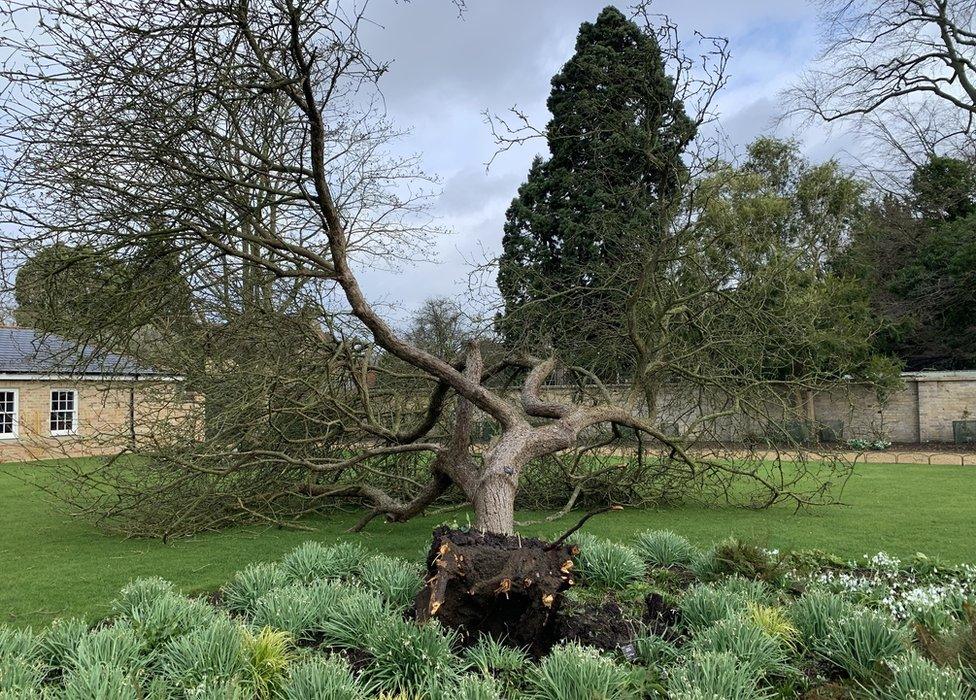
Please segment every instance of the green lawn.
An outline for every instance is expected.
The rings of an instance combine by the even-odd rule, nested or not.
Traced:
[[[119,587],[131,578],[157,574],[175,582],[189,592],[215,588],[248,562],[276,558],[307,538],[330,542],[340,538],[355,539],[377,551],[417,558],[426,545],[431,527],[449,516],[432,516],[396,526],[374,521],[366,533],[350,536],[343,532],[357,517],[351,513],[311,522],[315,533],[254,527],[238,528],[165,545],[157,541],[127,540],[103,534],[56,511],[41,493],[20,478],[40,467],[9,465],[0,470],[0,621],[20,625],[41,625],[58,616],[79,615],[95,618],[106,613],[108,603]],[[843,496],[848,505],[794,514],[789,508],[760,511],[690,508],[621,512],[597,516],[586,528],[595,534],[622,540],[645,528],[671,528],[702,545],[733,535],[773,548],[822,548],[850,557],[884,550],[902,557],[919,551],[951,562],[976,561],[976,467],[909,465],[859,465]],[[578,513],[556,523],[522,529],[525,534],[560,533],[577,520]],[[540,517],[525,512],[520,518]]]

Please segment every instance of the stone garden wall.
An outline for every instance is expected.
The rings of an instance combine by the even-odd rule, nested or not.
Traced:
[[[960,372],[920,372],[903,374],[903,387],[880,400],[874,389],[856,385],[827,394],[821,394],[814,397],[815,418],[819,421],[837,420],[844,423],[844,439],[883,437],[895,443],[953,443],[953,421],[976,420],[976,371]]]
[[[867,440],[884,439],[896,443],[953,443],[953,421],[976,420],[976,371],[920,372],[902,374],[902,387],[882,396],[873,388],[855,383],[806,398],[807,408],[803,420],[841,430],[838,436],[842,441],[858,438]],[[713,412],[724,408],[705,397],[673,388],[660,393],[657,422],[666,429],[673,425],[684,428],[703,413]],[[768,435],[776,426],[760,425],[750,422],[741,416],[728,416],[709,423],[708,433],[717,440],[750,440],[752,436]],[[783,415],[796,410],[796,398],[784,398],[782,402],[768,407],[768,416]],[[550,395],[557,395],[564,390],[559,387],[549,387]],[[783,419],[784,424],[798,417],[794,415]]]

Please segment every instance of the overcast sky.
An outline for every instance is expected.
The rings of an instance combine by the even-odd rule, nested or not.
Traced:
[[[494,151],[492,137],[480,114],[486,109],[500,113],[515,104],[526,110],[541,127],[549,117],[545,107],[551,77],[572,54],[579,23],[594,20],[607,0],[468,0],[468,10],[460,21],[451,0],[415,0],[409,3],[373,0],[372,17],[380,24],[364,34],[373,54],[395,61],[382,86],[390,114],[398,125],[412,129],[402,147],[422,154],[424,167],[441,178],[442,191],[433,208],[439,222],[454,233],[441,239],[436,251],[437,263],[413,265],[398,273],[363,272],[369,296],[407,314],[429,296],[446,295],[468,300],[467,279],[471,263],[500,250],[504,212],[524,177],[531,158],[546,147],[539,141],[502,155],[486,173],[485,164]],[[743,145],[761,133],[768,133],[777,108],[776,96],[817,53],[815,10],[804,0],[659,0],[654,9],[669,15],[688,36],[694,30],[730,38],[730,83],[718,102],[723,128],[735,143]],[[839,152],[842,139],[826,140],[823,131],[799,133],[809,157],[819,160]],[[626,11],[627,3],[616,3]]]

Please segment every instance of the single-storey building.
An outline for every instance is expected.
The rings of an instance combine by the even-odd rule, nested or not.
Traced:
[[[158,409],[159,388],[179,379],[139,365],[131,358],[112,353],[102,353],[56,336],[21,327],[0,327],[0,463],[114,453],[137,443],[150,414]]]

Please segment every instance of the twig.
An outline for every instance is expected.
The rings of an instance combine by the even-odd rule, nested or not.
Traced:
[[[550,551],[560,546],[569,537],[581,528],[587,520],[596,515],[609,511],[618,511],[623,510],[623,506],[617,505],[611,505],[590,512],[584,515],[576,525],[568,530],[556,540],[544,547],[544,551]]]

